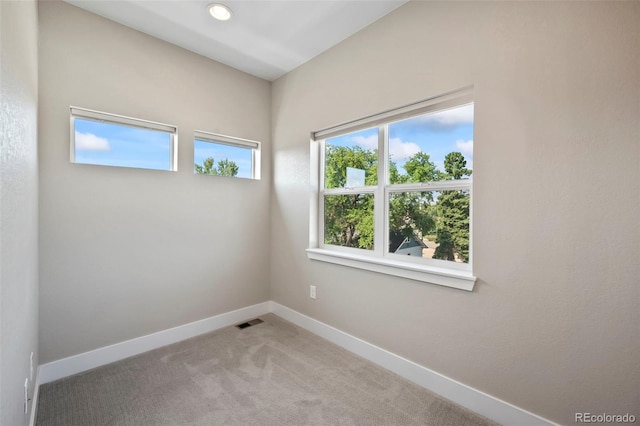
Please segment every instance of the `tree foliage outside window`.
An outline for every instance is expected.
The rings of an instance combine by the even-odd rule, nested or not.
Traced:
[[[194,167],[195,173],[200,174],[223,176],[229,177],[233,177],[237,176],[239,169],[238,165],[234,161],[226,159],[220,160],[216,166],[215,161],[213,157],[209,157],[204,160],[202,164],[195,164]]]
[[[434,234],[437,245],[432,258],[453,261],[469,262],[469,205],[470,195],[468,191],[453,190],[439,192],[436,199],[434,191],[409,191],[392,193],[389,198],[389,223],[390,241],[394,241],[398,235],[407,238],[415,238],[421,241]],[[325,195],[324,212],[325,244],[366,249],[374,249],[374,195],[367,193],[350,195]],[[404,163],[405,172],[399,171],[394,161],[389,162],[389,184],[417,183],[468,178],[473,171],[466,168],[466,161],[462,152],[451,152],[445,156],[444,170],[440,170],[425,152],[419,151]],[[327,144],[325,162],[325,188],[341,188],[345,186],[347,166],[365,170],[365,185],[377,185],[378,154],[377,149],[368,150],[358,146],[348,147]]]
[[[320,152],[319,218],[318,229],[323,232],[317,245],[329,255],[347,258],[353,255],[379,258],[389,265],[388,261],[417,263],[462,271],[471,271],[470,228],[470,203],[472,190],[474,105],[469,92],[465,89],[457,93],[411,105],[313,133],[314,141],[319,142]]]
[[[195,131],[193,145],[194,173],[199,174],[251,179],[260,179],[260,143],[246,139],[200,131]]]
[[[374,241],[374,200],[372,194],[354,194],[352,195],[329,195],[325,196],[325,243],[348,247],[352,247],[366,249],[372,249]]]
[[[342,188],[346,186],[347,182],[347,168],[349,167],[365,171],[365,186],[377,185],[378,156],[377,149],[373,150],[368,150],[358,146],[334,146],[327,144],[326,150],[325,173],[325,188]]]
[[[456,261],[456,254],[462,262],[468,262],[469,256],[469,206],[470,196],[468,191],[443,191],[439,198],[436,207],[437,221],[437,233],[436,242],[439,244],[434,253],[434,258],[452,261]],[[450,152],[445,158],[445,179],[461,179],[472,174],[472,171],[466,168],[466,161],[460,152]]]

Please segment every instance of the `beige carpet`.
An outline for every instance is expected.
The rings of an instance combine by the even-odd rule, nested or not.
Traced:
[[[265,322],[243,329],[229,327],[41,386],[39,396],[37,426],[148,425],[451,425],[488,425],[493,423],[343,349],[272,314],[260,317]]]

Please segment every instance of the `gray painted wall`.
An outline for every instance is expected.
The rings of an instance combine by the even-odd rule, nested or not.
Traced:
[[[40,22],[40,265],[41,269],[40,354],[44,363],[269,300],[270,104],[271,84],[62,2],[40,2]],[[74,164],[69,161],[69,109],[71,105],[176,125],[179,133],[178,173]],[[263,142],[262,181],[193,175],[193,138],[194,129],[226,134]]]
[[[640,395],[640,285],[640,223],[639,123],[640,109],[640,2],[411,2],[273,83],[273,171],[271,264],[271,299],[492,395],[563,424],[574,423],[574,412],[638,414]],[[309,132],[429,97],[475,83],[474,219],[474,264],[479,281],[471,293],[308,260],[304,251],[308,244],[309,210]],[[317,285],[317,301],[309,298],[309,284]]]
[[[40,3],[40,271],[41,277],[40,352],[43,363],[271,299],[465,383],[555,421],[571,424],[574,411],[637,413],[640,377],[639,342],[640,209],[639,130],[640,100],[640,4],[623,2],[553,3],[411,2],[274,83],[270,84],[63,3]],[[473,293],[449,289],[308,260],[309,132],[471,84],[476,84],[476,124],[474,166],[474,261],[479,283]],[[84,107],[174,124],[180,128],[179,172],[175,173],[69,164],[69,105]],[[191,131],[196,128],[264,141],[262,182],[192,176]],[[13,213],[6,214],[3,156],[2,255],[2,326],[5,331],[5,230]],[[4,64],[7,5],[1,3]],[[308,299],[308,284],[317,285],[318,300]],[[36,226],[25,226],[19,235],[32,235]],[[36,34],[29,24],[19,31]],[[36,294],[23,299],[33,305]],[[4,417],[5,376],[2,381]]]
[[[30,378],[30,354],[35,353],[34,366],[38,365],[38,171],[37,144],[38,56],[37,6],[35,2],[0,2],[0,235],[0,425],[28,425],[29,416],[23,412],[23,391],[25,378]],[[29,383],[29,398],[33,393],[33,383]]]

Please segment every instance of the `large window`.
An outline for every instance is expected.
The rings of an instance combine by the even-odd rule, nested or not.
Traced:
[[[475,281],[472,271],[471,214],[473,159],[473,127],[474,107],[471,90],[467,89],[317,132],[312,134],[312,161],[318,166],[312,167],[318,191],[312,197],[311,243],[308,252],[311,258],[463,289],[471,290]]]
[[[174,171],[177,170],[177,130],[175,126],[75,107],[71,107],[71,162],[77,163]]]
[[[260,143],[255,141],[200,131],[196,131],[194,139],[194,173],[199,174],[254,179],[260,179]]]

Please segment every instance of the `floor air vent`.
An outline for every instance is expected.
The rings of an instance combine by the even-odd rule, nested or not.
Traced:
[[[237,328],[242,329],[255,325],[259,324],[263,322],[263,320],[257,318],[240,324],[236,325]]]

